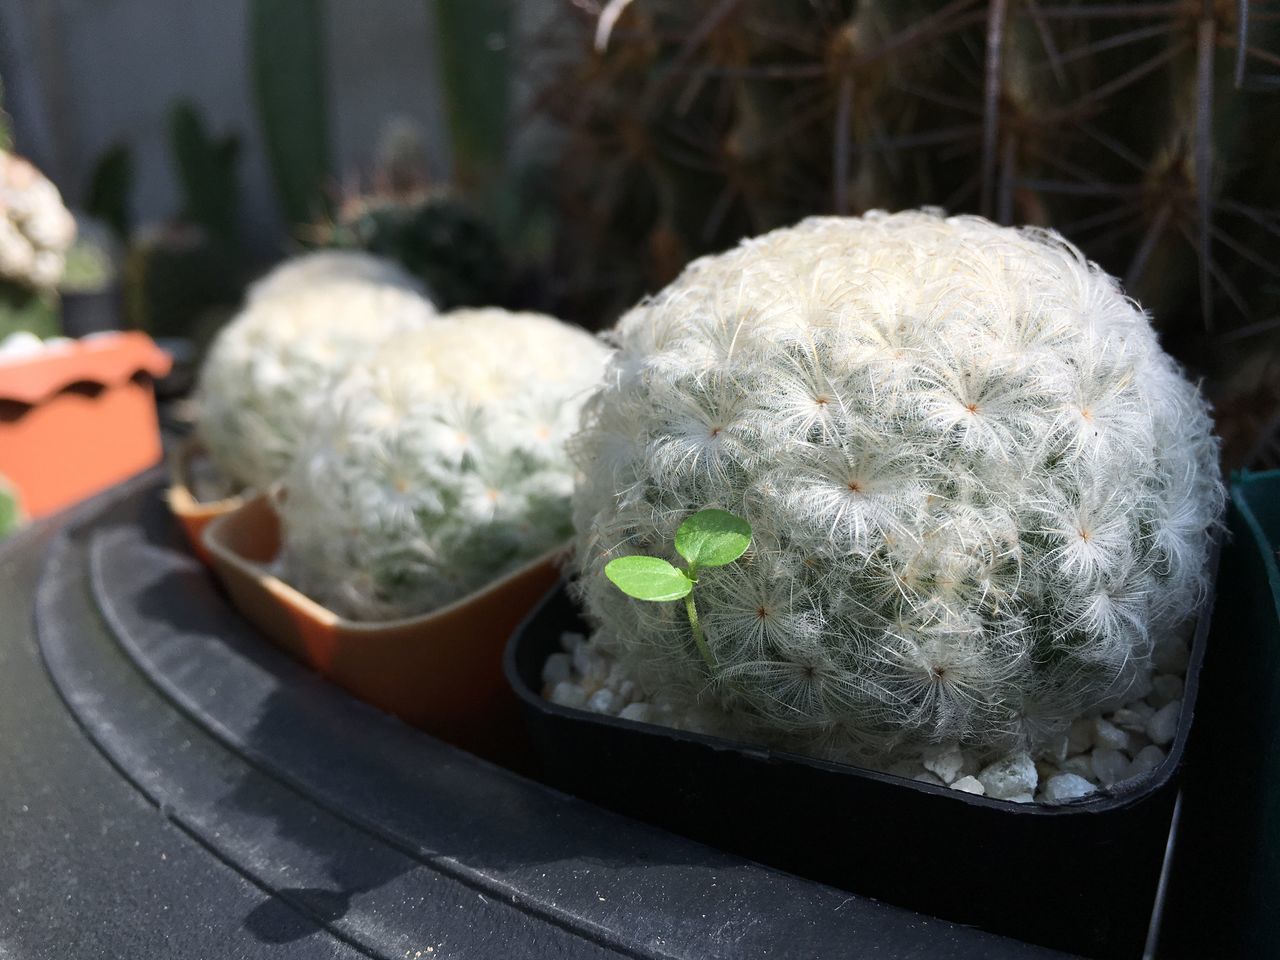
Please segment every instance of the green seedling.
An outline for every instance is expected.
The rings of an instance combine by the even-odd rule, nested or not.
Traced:
[[[700,624],[694,598],[699,568],[725,566],[740,558],[751,543],[751,527],[745,520],[720,509],[703,509],[685,520],[676,531],[675,548],[689,565],[683,570],[659,557],[636,555],[617,558],[607,563],[604,573],[627,596],[646,601],[661,602],[683,599],[697,650],[710,668],[716,666]]]

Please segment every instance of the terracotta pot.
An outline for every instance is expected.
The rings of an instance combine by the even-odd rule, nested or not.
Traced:
[[[192,490],[190,465],[193,458],[204,451],[195,439],[188,438],[175,445],[169,457],[170,485],[166,494],[167,503],[181,526],[195,554],[205,565],[212,565],[211,555],[203,541],[203,532],[210,522],[241,507],[246,501],[246,497],[241,495],[210,501],[199,501]]]
[[[520,766],[530,756],[516,698],[503,677],[502,658],[507,638],[558,578],[558,552],[545,555],[470,596],[432,613],[394,621],[360,622],[342,618],[269,573],[264,567],[276,557],[280,544],[279,518],[267,497],[259,496],[208,524],[203,537],[215,571],[238,610],[272,641],[359,698],[438,737],[508,765]]]
[[[0,362],[0,469],[17,489],[27,514],[33,517],[49,514],[98,492],[160,461],[162,454],[152,381],[168,372],[172,360],[143,333],[131,332],[100,335],[46,351],[32,357]]]

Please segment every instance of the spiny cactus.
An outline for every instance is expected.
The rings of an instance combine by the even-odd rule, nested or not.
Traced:
[[[388,619],[426,612],[455,601],[528,561],[566,542],[571,534],[569,498],[573,480],[564,441],[577,424],[581,403],[602,373],[606,349],[587,333],[545,316],[489,309],[451,313],[418,331],[391,339],[379,355],[349,370],[309,429],[309,438],[289,476],[283,510],[285,572],[291,582],[338,613],[358,619]]]
[[[326,281],[314,277],[309,268],[284,266],[281,280],[268,277],[242,312],[217,335],[201,369],[197,391],[199,410],[197,433],[216,465],[230,481],[264,491],[272,489],[283,477],[316,411],[330,403],[330,381],[338,374],[377,352],[382,343],[395,335],[418,329],[433,321],[437,312],[428,300],[402,286],[372,283],[336,274]],[[299,273],[310,281],[300,290],[297,282]]]
[[[451,309],[506,301],[509,269],[502,247],[492,229],[466,205],[443,195],[429,193],[405,200],[380,200],[373,198],[345,211],[333,234],[337,242],[394,259],[423,281],[439,297],[442,308]]]
[[[619,347],[601,390],[588,405],[574,455],[585,478],[574,495],[580,596],[599,627],[598,642],[618,656],[642,686],[677,703],[704,699],[723,707],[755,737],[846,755],[953,741],[988,749],[1042,743],[1081,713],[1123,695],[1148,668],[1155,641],[1187,618],[1203,592],[1208,535],[1223,502],[1206,405],[1157,343],[1147,318],[1110,278],[1056,234],[923,211],[858,218],[813,218],[692,264],[673,285],[621,318],[614,336]],[[713,665],[700,656],[677,604],[645,604],[626,597],[602,576],[606,562],[629,553],[672,554],[677,525],[704,506],[730,511],[750,523],[753,549],[734,565],[700,573],[697,605]]]
[[[1280,100],[1264,81],[1278,73],[1280,21],[1270,3],[1188,0],[1140,3],[1010,0],[637,0],[629,4],[564,0],[528,73],[540,106],[564,131],[555,182],[563,215],[561,271],[576,310],[606,316],[671,280],[688,259],[810,215],[934,204],[999,220],[1053,226],[1114,274],[1155,314],[1174,352],[1210,373],[1231,362],[1207,331],[1241,330],[1275,315],[1279,300],[1275,259],[1257,255],[1280,238],[1280,180],[1271,174],[1280,158]],[[600,10],[621,14],[607,30]]]

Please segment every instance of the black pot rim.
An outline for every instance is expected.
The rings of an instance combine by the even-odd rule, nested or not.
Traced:
[[[508,640],[503,657],[503,671],[514,693],[527,707],[570,721],[593,724],[609,730],[637,731],[695,745],[711,750],[731,752],[757,761],[798,764],[831,774],[851,775],[891,785],[903,786],[933,797],[948,798],[959,803],[1003,811],[1015,816],[1054,817],[1100,814],[1126,809],[1142,802],[1149,795],[1168,785],[1177,775],[1183,761],[1192,724],[1215,595],[1214,589],[1221,551],[1221,534],[1214,534],[1207,563],[1209,589],[1195,614],[1178,727],[1164,760],[1153,772],[1124,782],[1132,785],[1116,794],[1096,793],[1084,798],[1058,803],[1019,803],[969,793],[871,769],[713,735],[701,734],[555,704],[524,683],[517,666],[516,650],[531,624],[569,583],[562,577],[528,614]]]

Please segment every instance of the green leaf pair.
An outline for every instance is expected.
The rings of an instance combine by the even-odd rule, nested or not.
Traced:
[[[686,597],[692,590],[696,581],[696,572],[701,567],[724,566],[738,559],[749,547],[751,540],[751,528],[745,520],[723,510],[705,509],[686,519],[678,529],[675,541],[676,550],[689,564],[688,570],[681,570],[662,558],[640,555],[616,558],[606,565],[604,573],[626,595],[643,600],[657,602],[677,600]]]

